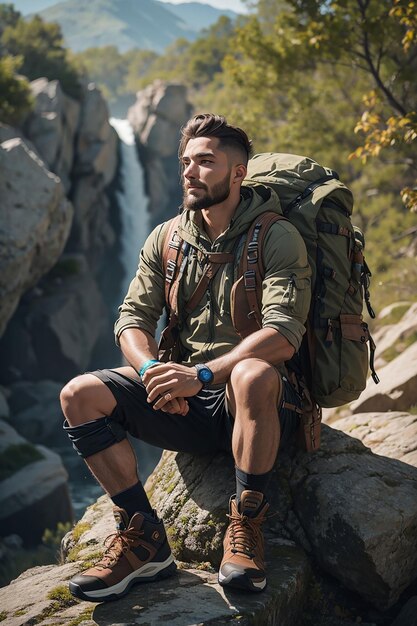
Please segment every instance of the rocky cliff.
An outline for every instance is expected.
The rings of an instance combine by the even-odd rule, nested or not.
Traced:
[[[128,118],[134,130],[139,154],[145,171],[145,178],[147,193],[149,197],[149,210],[152,227],[176,214],[182,201],[182,193],[180,181],[178,161],[178,145],[180,137],[180,128],[192,116],[192,109],[187,100],[186,88],[182,85],[165,83],[161,81],[156,81],[151,85],[137,93],[137,99],[135,105],[129,109]]]
[[[19,129],[0,125],[0,193],[3,208],[0,217],[0,411],[2,443],[0,450],[0,536],[16,535],[27,545],[40,540],[45,529],[72,519],[66,472],[59,457],[40,444],[56,444],[61,421],[58,400],[59,389],[68,379],[86,369],[108,314],[97,279],[103,254],[112,245],[114,237],[109,218],[110,203],[108,190],[117,170],[118,150],[117,135],[109,123],[107,105],[93,84],[84,87],[80,99],[75,101],[63,92],[58,81],[39,79],[31,84],[35,104],[32,112]],[[0,565],[7,555],[0,553]]]

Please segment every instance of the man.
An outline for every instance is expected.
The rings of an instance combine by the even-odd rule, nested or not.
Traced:
[[[180,362],[159,363],[155,331],[165,304],[164,290],[163,247],[168,225],[162,224],[150,234],[141,253],[139,267],[123,303],[115,327],[116,338],[130,366],[84,374],[71,381],[62,391],[61,402],[66,421],[64,426],[74,446],[113,501],[118,530],[100,563],[71,579],[70,591],[79,598],[94,601],[115,599],[125,594],[134,583],[170,576],[176,570],[162,522],[151,507],[137,473],[136,459],[125,432],[159,447],[198,454],[225,451],[232,452],[236,467],[236,493],[230,498],[230,523],[224,539],[224,556],[219,573],[219,584],[260,592],[266,585],[262,525],[267,510],[266,487],[281,441],[290,439],[298,427],[298,414],[282,407],[283,399],[298,405],[299,397],[278,371],[300,346],[309,305],[309,270],[304,242],[294,227],[284,219],[270,226],[262,251],[265,268],[262,302],[262,328],[241,341],[232,324],[230,291],[236,275],[243,238],[253,220],[264,211],[279,212],[277,198],[265,187],[261,193],[242,186],[252,145],[243,130],[229,125],[222,116],[207,114],[193,117],[182,130],[179,154],[183,175],[184,207],[177,233],[191,245],[178,296]],[[183,310],[200,279],[206,252],[233,252],[234,262],[225,263],[212,280],[202,299],[187,316]]]

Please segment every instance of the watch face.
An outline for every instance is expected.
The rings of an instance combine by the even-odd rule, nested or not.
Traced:
[[[214,377],[214,376],[211,370],[207,367],[203,365],[198,365],[197,368],[197,376],[200,381],[201,382],[205,384],[207,383],[211,383]]]
[[[202,381],[203,382],[207,382],[211,381],[212,377],[212,372],[207,368],[208,369],[204,368],[206,369],[201,369],[199,373],[199,376]]]

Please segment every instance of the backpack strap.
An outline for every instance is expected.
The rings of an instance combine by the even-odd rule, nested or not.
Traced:
[[[188,254],[191,246],[178,235],[177,231],[181,216],[179,215],[169,221],[163,244],[162,259],[165,281],[165,300],[169,313],[169,320],[167,326],[162,333],[159,345],[159,355],[161,360],[172,359],[178,344],[178,325],[179,321],[178,300],[179,285],[188,259]],[[207,252],[205,256],[205,261],[203,273],[193,293],[185,306],[185,312],[187,316],[198,305],[210,283],[222,265],[234,261],[235,257],[234,253],[223,253]]]
[[[280,220],[286,220],[285,216],[272,212],[265,212],[256,218],[252,223],[249,229],[243,251],[241,256],[238,275],[243,277],[244,287],[250,311],[247,318],[254,320],[260,329],[262,326],[261,310],[260,306],[262,291],[262,283],[265,273],[262,251],[263,247],[264,239],[271,225]]]
[[[189,314],[195,308],[202,298],[209,285],[210,282],[214,277],[222,265],[229,263],[234,261],[235,257],[234,253],[222,253],[207,253],[205,256],[205,264],[203,273],[191,297],[185,306],[186,313]]]

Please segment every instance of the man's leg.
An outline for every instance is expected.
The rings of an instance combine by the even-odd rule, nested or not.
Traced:
[[[118,531],[100,562],[88,570],[74,577],[70,582],[70,591],[81,599],[96,601],[115,599],[125,594],[134,583],[168,576],[175,571],[175,564],[170,551],[162,521],[155,517],[137,473],[137,463],[135,455],[122,426],[111,418],[116,408],[116,399],[106,384],[93,374],[85,374],[69,382],[61,392],[61,404],[66,420],[65,427],[77,450],[84,459],[92,472],[116,505],[114,510]],[[116,370],[126,376],[137,378],[137,374],[129,366]]]
[[[227,390],[229,409],[235,420],[232,439],[232,446],[236,469],[236,497],[230,500],[230,523],[224,540],[224,555],[219,574],[219,582],[224,585],[256,591],[261,591],[266,585],[264,560],[263,537],[260,527],[268,507],[264,494],[270,474],[276,459],[280,438],[280,428],[277,408],[282,392],[282,381],[276,369],[260,359],[247,359],[236,366],[231,375]]]

